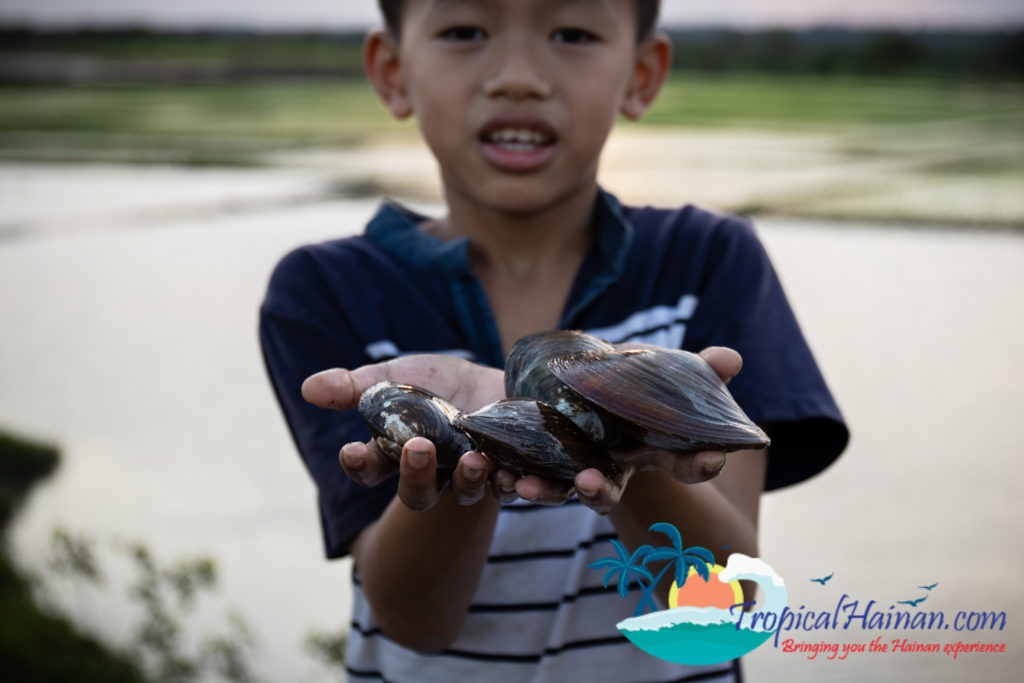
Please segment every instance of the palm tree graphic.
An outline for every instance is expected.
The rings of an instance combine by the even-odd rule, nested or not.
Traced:
[[[692,567],[705,582],[709,580],[711,567],[715,562],[713,554],[706,548],[698,546],[684,548],[680,534],[674,525],[667,523],[656,523],[650,527],[649,531],[663,534],[668,537],[671,545],[655,548],[649,544],[637,548],[631,556],[625,547],[616,540],[611,540],[617,556],[604,558],[588,565],[594,569],[607,569],[604,579],[604,587],[608,586],[609,580],[618,575],[618,591],[622,597],[626,597],[630,580],[635,578],[643,593],[634,615],[639,616],[648,611],[659,611],[654,599],[654,589],[668,570],[673,570],[676,583],[680,588],[684,585]],[[656,576],[645,566],[650,562],[668,561]]]
[[[618,557],[607,557],[590,564],[593,569],[607,569],[604,578],[604,587],[607,588],[610,579],[618,575],[618,592],[623,597],[627,596],[631,579],[635,578],[644,591],[643,595],[634,616],[642,615],[648,592],[648,585],[653,585],[654,578],[651,572],[644,565],[647,556],[655,549],[649,545],[644,545],[638,548],[630,555],[626,548],[616,540],[610,540]]]

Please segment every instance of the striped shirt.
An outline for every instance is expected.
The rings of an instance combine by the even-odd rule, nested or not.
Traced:
[[[746,222],[690,207],[674,210],[622,207],[612,195],[601,193],[595,211],[596,238],[573,284],[559,327],[587,330],[612,342],[641,341],[695,351],[711,345],[732,346],[744,356],[744,371],[730,383],[730,390],[749,416],[765,427],[773,442],[765,488],[784,486],[814,475],[838,456],[848,438],[845,425],[801,333],[763,248]],[[336,462],[340,444],[370,438],[358,413],[323,411],[304,402],[298,390],[304,378],[327,367],[354,367],[408,353],[446,353],[502,368],[501,341],[484,290],[469,268],[466,240],[443,242],[417,229],[424,217],[386,202],[361,236],[303,247],[286,256],[276,268],[261,310],[261,339],[268,372],[298,448],[317,485],[326,555],[344,556],[352,539],[381,513],[396,493],[396,480],[368,490],[354,485]],[[614,624],[632,615],[639,594],[624,598],[601,587],[602,575],[587,564],[610,554],[614,530],[607,520],[574,501],[555,509],[522,504],[502,507],[489,557],[462,634],[446,653],[424,655],[401,648],[379,631],[356,578],[347,663],[351,680],[420,681],[610,681],[734,680],[733,666],[684,667],[659,660],[638,650],[618,633]]]
[[[735,681],[732,663],[688,668],[643,654],[617,631],[615,623],[631,616],[641,596],[635,583],[625,599],[612,587],[603,588],[603,572],[589,568],[589,564],[613,552],[608,541],[616,537],[610,522],[574,501],[556,508],[523,503],[503,506],[498,520],[494,542],[461,636],[441,655],[425,655],[403,648],[384,636],[377,627],[368,604],[356,580],[346,662],[350,680],[382,680],[400,682],[504,681],[522,683],[581,681]]]

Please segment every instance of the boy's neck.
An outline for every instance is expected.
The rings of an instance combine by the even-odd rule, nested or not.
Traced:
[[[546,210],[530,214],[515,214],[483,210],[478,207],[449,202],[449,215],[428,229],[442,238],[467,237],[470,245],[469,255],[471,267],[488,296],[505,353],[517,339],[528,334],[557,327],[577,274],[594,237],[592,227],[597,191],[596,183],[591,191],[576,193],[566,201],[558,202]]]
[[[465,237],[469,240],[471,265],[477,276],[487,273],[503,278],[528,282],[542,276],[551,269],[563,269],[570,265],[578,266],[591,243],[593,215],[598,190],[595,185],[592,191],[576,193],[570,198],[539,212],[524,214],[496,211],[458,201],[449,201],[449,212],[446,217],[430,226],[429,230],[443,239]]]

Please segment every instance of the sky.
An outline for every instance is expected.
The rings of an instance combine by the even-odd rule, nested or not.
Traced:
[[[233,27],[266,29],[302,29],[364,27],[377,23],[376,0],[170,0],[0,0],[0,23],[45,26],[141,25],[155,27]],[[789,26],[795,27],[824,24],[844,24],[856,26],[959,27],[1024,26],[1024,0],[857,0],[852,2],[837,0],[663,0],[662,23],[666,25],[723,25],[740,27]]]

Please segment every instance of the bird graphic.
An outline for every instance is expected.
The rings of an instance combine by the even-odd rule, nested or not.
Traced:
[[[905,604],[910,606],[915,607],[922,602],[927,599],[927,595],[914,600],[901,601],[897,601],[898,604]]]
[[[938,582],[925,586],[920,586],[917,588],[919,588],[930,591],[938,585]]]
[[[824,587],[828,581],[834,576],[834,572],[833,572],[826,577],[820,578],[811,578],[810,581],[819,583]]]

